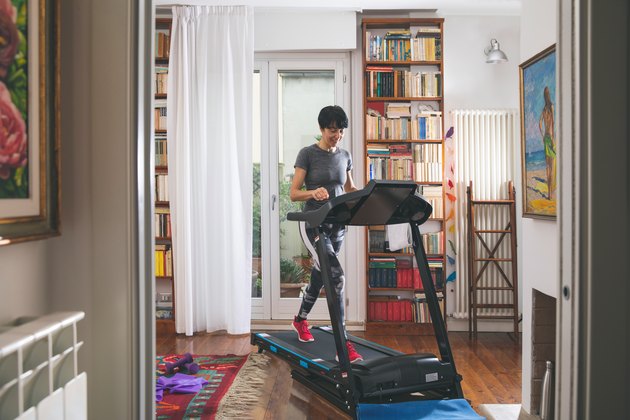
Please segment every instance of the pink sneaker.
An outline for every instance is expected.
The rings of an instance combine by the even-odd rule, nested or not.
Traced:
[[[308,324],[306,320],[298,322],[296,316],[292,324],[292,328],[297,332],[299,341],[304,342],[313,342],[315,337],[310,333]]]
[[[353,363],[359,361],[363,361],[363,357],[357,352],[353,344],[349,341],[347,341],[346,344],[348,352],[350,363]],[[339,361],[338,356],[336,356],[336,360]]]

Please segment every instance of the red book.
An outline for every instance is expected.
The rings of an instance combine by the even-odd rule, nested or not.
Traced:
[[[388,303],[387,301],[387,315],[386,320],[389,321],[393,321],[394,319],[394,305],[396,302],[389,301]]]
[[[413,274],[413,285],[414,289],[418,290],[422,290],[423,288],[419,270],[418,268],[415,268]]]
[[[379,112],[379,114],[384,116],[385,115],[384,102],[380,102],[376,101],[377,102],[370,102],[368,106],[368,108],[370,108],[378,112]]]
[[[371,301],[369,302],[368,311],[368,321],[374,321],[375,303],[376,302]]]
[[[405,311],[405,316],[404,320],[407,321],[412,321],[412,302],[410,301],[405,301],[404,309]]]
[[[397,302],[392,302],[394,303],[393,318],[394,321],[401,321],[401,306],[402,302],[400,301],[395,301]]]
[[[386,301],[382,301],[381,303],[380,301],[381,311],[380,320],[382,321],[386,321],[387,319],[387,303]]]

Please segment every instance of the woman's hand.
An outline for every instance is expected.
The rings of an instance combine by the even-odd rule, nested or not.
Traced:
[[[312,191],[312,198],[317,201],[327,200],[329,197],[328,191],[324,187],[320,187]]]

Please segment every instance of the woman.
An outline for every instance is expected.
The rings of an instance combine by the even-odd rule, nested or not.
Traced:
[[[548,191],[547,194],[547,198],[551,200],[551,199],[555,198],[556,180],[556,144],[554,136],[554,108],[551,101],[549,88],[545,85],[544,92],[544,96],[545,104],[539,120],[539,129],[542,136],[546,163],[546,174]]]
[[[294,166],[295,170],[290,191],[291,201],[306,201],[304,211],[315,210],[332,198],[356,190],[351,174],[352,160],[350,153],[338,146],[348,125],[347,115],[340,106],[326,106],[319,112],[318,121],[321,133],[321,137],[317,143],[303,148],[299,152]],[[301,342],[310,342],[314,341],[306,319],[318,297],[323,286],[322,276],[315,246],[316,230],[306,226],[306,222],[300,222],[300,232],[305,245],[313,259],[313,265],[310,281],[307,287],[298,313],[295,317],[292,326]],[[337,257],[344,239],[345,225],[325,224],[319,227],[326,233],[328,238],[326,243],[332,276],[331,281],[336,290],[342,325],[345,325],[344,314],[344,289],[345,279],[343,270]],[[347,342],[348,353],[351,362],[363,360],[351,342]]]

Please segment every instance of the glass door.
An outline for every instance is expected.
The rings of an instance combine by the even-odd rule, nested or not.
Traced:
[[[253,208],[252,287],[251,291],[252,303],[252,319],[269,319],[271,313],[270,296],[271,284],[266,280],[270,277],[269,232],[268,223],[262,222],[269,219],[269,176],[267,168],[269,159],[269,147],[263,147],[263,137],[268,144],[268,107],[263,104],[263,100],[268,101],[268,63],[256,61],[253,79],[253,123],[252,160],[253,168]]]
[[[261,208],[261,262],[262,282],[260,302],[262,306],[261,317],[265,319],[291,319],[298,311],[302,295],[310,277],[311,260],[299,234],[298,223],[287,221],[286,216],[288,212],[301,210],[303,204],[290,202],[289,192],[293,174],[295,158],[300,149],[316,142],[320,132],[317,121],[318,112],[326,105],[337,104],[343,107],[346,99],[344,80],[344,56],[338,58],[302,59],[291,60],[283,59],[272,59],[259,62],[259,69],[267,69],[268,75],[265,81],[263,72],[259,73],[261,87],[258,91],[263,92],[267,83],[268,100],[261,96],[262,105],[259,114],[268,125],[267,133],[261,122],[261,155],[260,169],[261,195],[259,200]],[[328,319],[328,314],[325,299],[320,299],[311,312],[310,319]],[[345,136],[343,147],[350,147],[349,135]]]

